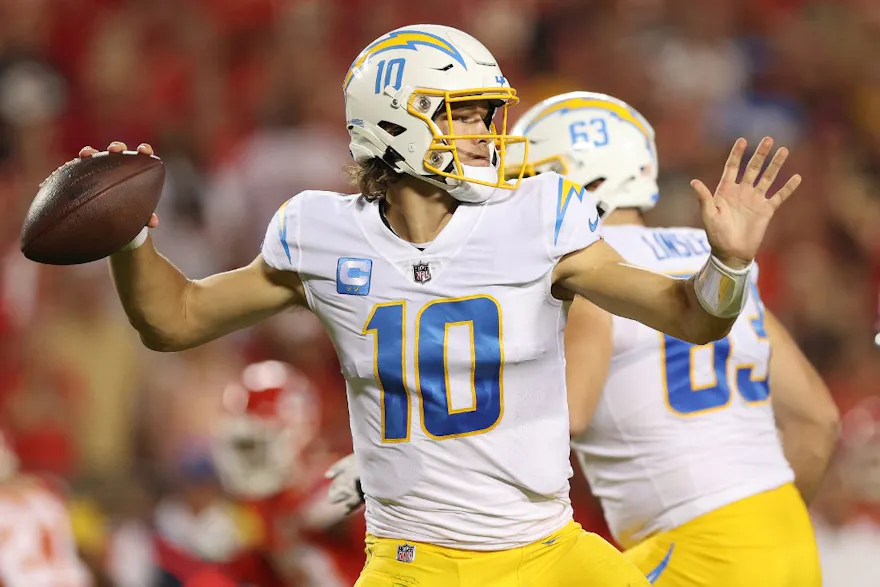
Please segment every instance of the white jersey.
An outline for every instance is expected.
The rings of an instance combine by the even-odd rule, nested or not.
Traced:
[[[609,374],[590,428],[572,443],[595,494],[600,500],[613,535],[626,548],[657,532],[670,530],[717,508],[792,481],[793,473],[783,454],[769,400],[768,373],[770,347],[763,325],[764,312],[755,283],[756,267],[748,303],[728,337],[709,345],[695,346],[663,334],[631,320],[613,316],[613,352]],[[630,262],[656,271],[684,277],[700,270],[711,250],[704,231],[688,228],[650,228],[638,226],[605,226],[604,238]]]
[[[0,486],[0,585],[7,587],[53,587],[59,585],[74,587],[89,587],[92,583],[85,566],[78,557],[77,550],[67,510],[59,498],[39,483],[30,481]]]
[[[296,271],[304,282],[309,306],[322,321],[334,342],[346,380],[353,442],[367,502],[367,530],[375,535],[475,550],[501,550],[526,545],[561,528],[570,520],[568,415],[564,376],[563,330],[566,316],[561,302],[550,295],[552,269],[563,255],[587,247],[598,239],[598,213],[584,189],[553,173],[523,181],[517,192],[499,191],[484,205],[461,204],[436,239],[421,250],[397,237],[384,223],[377,203],[358,196],[308,190],[287,201],[273,220],[263,244],[263,256],[273,268]]]

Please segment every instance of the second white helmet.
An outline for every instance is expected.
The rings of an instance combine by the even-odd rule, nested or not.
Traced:
[[[657,153],[653,128],[637,111],[624,102],[605,94],[579,91],[556,96],[543,101],[527,111],[517,123],[512,132],[526,136],[529,150],[518,147],[511,150],[508,163],[515,173],[523,173],[527,176],[549,171],[557,172],[584,186],[603,179],[602,189],[594,194],[605,215],[617,208],[637,208],[644,211],[654,207],[660,194],[657,183],[658,167]]]

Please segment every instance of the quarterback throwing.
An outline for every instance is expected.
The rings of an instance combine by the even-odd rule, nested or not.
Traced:
[[[506,150],[525,139],[507,134],[507,110],[518,98],[490,52],[472,36],[445,26],[417,25],[392,31],[369,45],[353,62],[343,82],[351,153],[357,165],[358,194],[304,191],[284,203],[269,225],[261,253],[247,268],[191,281],[155,250],[149,238],[140,238],[110,259],[117,291],[130,320],[148,347],[167,352],[193,347],[297,305],[317,313],[334,342],[346,379],[355,451],[367,504],[367,561],[357,586],[382,587],[404,584],[423,587],[537,585],[549,587],[574,585],[631,586],[648,584],[643,574],[611,546],[573,523],[569,498],[569,440],[563,352],[564,301],[578,294],[607,310],[689,342],[704,343],[724,337],[746,302],[751,264],[773,213],[801,182],[795,175],[772,197],[765,195],[788,154],[780,148],[759,180],[758,173],[773,146],[768,138],[759,145],[742,182],[735,180],[747,144],[736,141],[715,193],[694,181],[713,254],[691,279],[677,279],[629,265],[601,238],[598,212],[587,190],[554,173],[508,182],[504,177]]]

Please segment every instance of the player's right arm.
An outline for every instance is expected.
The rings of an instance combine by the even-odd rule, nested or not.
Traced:
[[[110,259],[111,273],[120,299],[130,322],[139,333],[144,345],[153,350],[168,352],[191,348],[253,324],[295,305],[303,305],[302,284],[296,273],[274,269],[267,264],[261,255],[246,267],[196,280],[189,279],[166,258],[157,251],[149,240],[133,251],[115,253]]]
[[[199,345],[241,328],[249,326],[294,305],[305,305],[303,285],[296,272],[274,268],[267,263],[262,254],[246,267],[196,280],[189,279],[153,246],[148,236],[146,242],[132,250],[120,251],[109,258],[114,283],[126,314],[147,348],[159,351],[179,351]],[[127,147],[121,143],[113,143],[109,150],[122,151]],[[80,151],[80,157],[91,156],[96,150],[87,148]],[[149,145],[143,145],[137,150],[152,155]],[[157,224],[154,216],[150,226]]]
[[[584,298],[576,297],[569,311],[564,333],[564,342],[566,361],[566,385],[569,410],[570,434],[573,439],[587,430],[600,399],[610,367],[613,352],[612,333],[612,316]]]
[[[786,329],[769,311],[765,311],[764,325],[771,344],[770,377],[771,399],[778,427],[781,432],[784,452],[795,473],[795,483],[805,501],[809,503],[815,494],[828,466],[837,442],[839,431],[839,413],[829,391],[819,374],[802,352]]]
[[[712,254],[702,269],[689,280],[674,279],[629,264],[612,248],[602,241],[567,254],[557,262],[551,277],[555,286],[571,294],[581,295],[608,312],[638,321],[654,329],[694,344],[705,344],[726,336],[744,304],[748,292],[749,270],[774,211],[795,191],[801,179],[796,174],[772,197],[765,196],[789,153],[783,148],[778,150],[764,172],[760,173],[773,144],[772,139],[764,138],[746,167],[741,182],[736,181],[747,142],[740,138],[732,149],[719,185],[714,195],[700,181],[690,183],[697,193]],[[586,218],[571,230],[585,231]],[[565,227],[565,218],[557,222]]]

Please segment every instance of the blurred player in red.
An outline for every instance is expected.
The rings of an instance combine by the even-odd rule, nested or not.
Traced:
[[[265,564],[246,563],[260,576],[249,580],[258,585],[280,585],[300,587],[321,587],[350,586],[355,582],[363,565],[362,542],[365,531],[362,516],[348,517],[347,505],[332,503],[328,496],[329,482],[323,474],[336,457],[325,450],[320,439],[320,416],[319,397],[309,381],[289,365],[273,360],[250,365],[244,370],[240,381],[232,383],[225,391],[223,400],[226,415],[219,425],[214,454],[218,475],[224,487],[258,514],[263,527],[256,549]]]
[[[880,398],[872,396],[860,401],[843,415],[841,440],[833,465],[812,505],[815,531],[821,559],[824,587],[840,587],[862,584],[872,584],[880,574],[880,559],[876,556],[880,549]]]
[[[85,566],[78,556],[68,511],[62,498],[43,480],[19,473],[18,460],[4,433],[0,429],[0,584],[4,587],[84,587],[92,585],[92,580]]]

